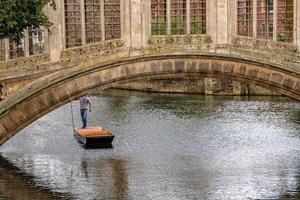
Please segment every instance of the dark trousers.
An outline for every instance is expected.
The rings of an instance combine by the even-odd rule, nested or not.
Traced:
[[[82,119],[83,127],[81,128],[86,128],[87,126],[87,121],[88,113],[88,109],[80,109],[81,119]]]

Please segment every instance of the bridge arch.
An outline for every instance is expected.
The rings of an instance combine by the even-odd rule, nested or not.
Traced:
[[[83,65],[79,65],[73,68],[64,70],[54,74],[39,79],[4,101],[0,103],[0,144],[4,144],[7,140],[34,121],[53,110],[83,95],[90,90],[99,87],[103,88],[124,82],[149,79],[177,77],[182,76],[197,76],[221,78],[244,82],[253,83],[257,85],[280,93],[300,101],[300,76],[298,73],[286,70],[280,67],[266,63],[239,58],[228,57],[220,55],[200,55],[191,54],[187,55],[165,55],[161,56],[157,55],[135,57],[110,61],[88,62]]]

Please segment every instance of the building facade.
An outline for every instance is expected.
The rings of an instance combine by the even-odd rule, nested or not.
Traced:
[[[19,44],[9,38],[0,40],[0,62],[7,62],[13,60],[42,56],[45,61],[59,61],[64,50],[103,42],[111,40],[120,39],[124,41],[124,46],[136,50],[138,55],[140,49],[149,45],[149,39],[154,38],[178,36],[186,37],[202,35],[208,36],[214,45],[229,45],[236,38],[252,38],[261,41],[271,41],[290,44],[300,47],[300,1],[296,0],[56,0],[56,10],[46,6],[45,10],[53,24],[50,33],[43,31],[37,32],[30,29],[24,31],[24,37]],[[236,93],[233,91],[242,91],[242,85],[237,88],[235,83],[221,80],[211,80],[204,83],[211,90],[205,93],[214,93],[211,87],[213,81],[217,87],[224,88],[224,93]]]

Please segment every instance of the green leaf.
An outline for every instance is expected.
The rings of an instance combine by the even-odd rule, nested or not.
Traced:
[[[25,29],[31,27],[35,30],[39,30],[43,27],[49,30],[52,25],[47,16],[44,12],[43,9],[48,3],[54,10],[56,6],[54,0],[0,0],[0,38],[12,38],[18,41],[23,37],[23,33]]]

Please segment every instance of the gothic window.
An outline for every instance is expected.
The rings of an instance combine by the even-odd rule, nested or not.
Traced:
[[[266,3],[267,1],[267,6],[269,11],[273,11],[274,7],[273,9],[274,1],[272,0],[267,0]]]
[[[294,7],[293,6],[293,0],[278,0],[277,13],[277,33],[276,37],[278,41],[291,42],[293,41],[293,25],[294,21],[293,12]]]
[[[191,34],[206,34],[206,0],[189,0],[191,1],[183,0],[151,0],[151,35],[169,35],[167,34],[175,35],[182,35],[190,33]],[[189,12],[187,11],[187,7],[189,7]]]
[[[258,38],[267,39],[273,39],[273,29],[274,31],[273,22],[273,0],[257,0],[257,36]]]
[[[238,35],[252,37],[253,35],[253,0],[238,0],[237,3],[237,33]]]
[[[100,0],[85,0],[85,21],[86,39],[86,43],[91,43],[98,42],[102,40],[101,25],[101,7]]]
[[[9,41],[9,58],[11,59],[20,58],[18,57],[23,57],[25,56],[24,49],[25,49],[24,46],[24,38],[22,39],[18,42],[13,39],[10,38]]]
[[[167,5],[166,0],[151,0],[151,31],[152,35],[166,35],[167,33],[167,20],[166,7]]]
[[[0,61],[4,61],[5,59],[5,40],[4,39],[0,39]]]
[[[186,28],[186,0],[171,0],[171,22],[171,35],[180,35],[185,34],[187,33]]]
[[[292,42],[293,40],[294,8],[293,4],[294,0],[276,0],[277,4],[275,8],[274,4],[274,0],[241,0],[237,0],[237,34],[239,35],[253,37],[253,10],[256,9],[257,12],[256,17],[256,27],[254,27],[254,31],[256,29],[256,38],[268,39],[272,40],[276,38],[277,41]],[[253,2],[256,2],[257,7],[253,9]],[[274,21],[276,17],[276,31]]]
[[[111,39],[120,38],[121,36],[121,32],[120,13],[120,0],[104,0],[104,10],[105,28],[105,39],[107,40]]]
[[[65,10],[65,28],[66,42],[66,46],[67,48],[72,47],[79,46],[83,43],[82,42],[81,36],[82,38],[81,29],[81,21],[80,4],[80,0],[64,0]]]
[[[190,29],[191,34],[205,34],[206,32],[206,0],[191,0],[190,3]]]
[[[45,45],[44,47],[45,40],[44,35],[44,31],[36,31],[31,29],[33,28],[29,28],[28,30],[29,40],[29,55],[31,55],[40,54],[45,52]]]

